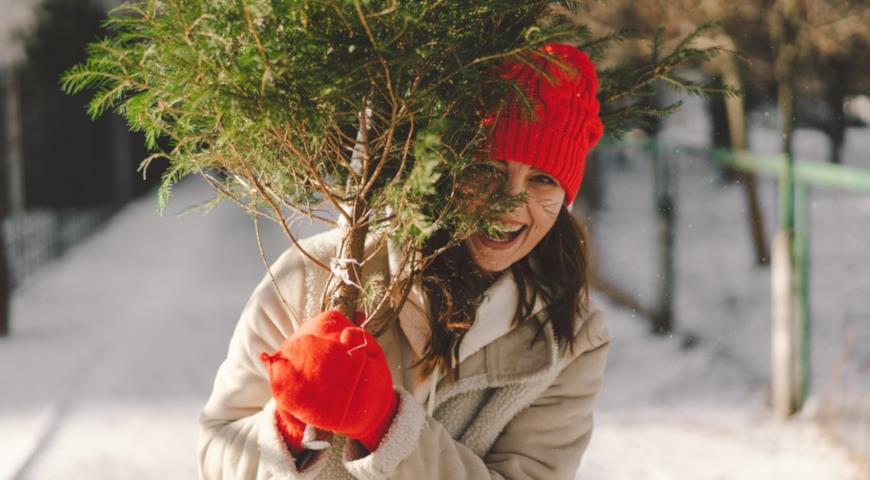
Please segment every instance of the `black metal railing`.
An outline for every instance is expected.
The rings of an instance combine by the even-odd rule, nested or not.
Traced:
[[[117,210],[115,207],[96,207],[85,209],[37,209],[10,216],[2,220],[3,235],[11,287],[15,287],[43,266],[62,255],[72,246],[100,228]]]

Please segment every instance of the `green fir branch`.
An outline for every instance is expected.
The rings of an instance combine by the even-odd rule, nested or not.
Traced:
[[[496,188],[485,204],[467,212],[481,186],[500,182],[480,169],[481,115],[513,94],[532,106],[518,85],[492,74],[505,61],[527,62],[535,50],[549,41],[577,44],[598,62],[606,58],[613,47],[633,40],[629,30],[612,31],[596,37],[581,19],[588,10],[582,1],[486,0],[396,2],[384,0],[137,0],[113,10],[105,24],[111,35],[90,45],[86,61],[67,70],[60,87],[68,93],[92,92],[87,112],[94,118],[112,110],[124,116],[131,130],[143,133],[149,153],[139,166],[144,175],[152,160],[162,157],[170,161],[157,194],[157,209],[163,213],[175,184],[189,174],[201,174],[221,193],[215,201],[228,198],[250,211],[266,211],[284,226],[282,207],[316,218],[325,205],[345,220],[389,232],[391,237],[419,246],[437,229],[446,228],[453,232],[452,242],[487,227],[524,200]],[[658,80],[698,95],[731,94],[727,86],[689,80],[676,73],[683,67],[702,63],[724,52],[719,48],[694,48],[695,40],[715,27],[709,24],[687,35],[668,54],[662,51],[664,33],[658,29],[652,40],[652,57],[643,65],[620,65],[599,71],[602,118],[610,135],[673,112],[679,105],[656,108],[641,105]],[[364,206],[358,219],[341,209],[353,204]],[[380,287],[368,285],[362,297],[381,297]],[[369,109],[371,121],[362,129],[359,116]],[[220,179],[203,172],[223,172]]]

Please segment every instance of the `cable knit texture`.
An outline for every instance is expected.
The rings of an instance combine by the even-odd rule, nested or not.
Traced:
[[[509,63],[499,68],[499,76],[516,81],[533,107],[530,113],[520,99],[508,102],[508,108],[485,116],[484,123],[492,125],[486,144],[490,159],[517,161],[542,170],[557,179],[566,192],[565,204],[571,204],[582,182],[587,153],[593,148],[603,134],[603,126],[599,117],[600,106],[597,97],[598,81],[594,65],[585,53],[568,44],[552,43],[544,46],[539,55],[532,56],[530,60],[536,64],[539,71],[524,63]]]

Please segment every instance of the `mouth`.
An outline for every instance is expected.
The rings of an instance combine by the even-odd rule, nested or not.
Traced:
[[[490,247],[502,249],[511,246],[515,240],[517,240],[528,227],[527,225],[517,224],[508,225],[506,224],[496,224],[491,232],[481,231],[480,236],[485,245]]]

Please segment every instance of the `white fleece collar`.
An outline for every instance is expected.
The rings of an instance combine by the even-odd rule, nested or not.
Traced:
[[[519,300],[519,291],[511,271],[506,271],[484,292],[484,298],[480,306],[474,323],[460,345],[459,360],[461,362],[512,329],[512,322]],[[430,335],[427,317],[428,307],[418,280],[413,286],[399,316],[400,326],[417,356],[421,356]],[[395,246],[391,240],[387,245],[390,277],[396,279],[400,262],[400,249]],[[544,306],[539,295],[532,311],[537,314]]]
[[[518,301],[518,289],[511,272],[505,272],[485,291],[483,300],[477,312],[475,322],[463,338],[459,353],[459,363],[511,330],[511,325]],[[422,355],[430,336],[428,322],[426,318],[428,309],[418,281],[415,283],[399,316],[400,326],[414,351],[418,357]]]
[[[505,271],[484,293],[484,297],[476,313],[475,322],[463,338],[459,352],[460,363],[489,344],[511,331],[513,327],[512,323],[519,301],[519,290],[511,271]],[[418,278],[409,292],[408,297],[399,314],[399,325],[417,357],[422,356],[430,336],[428,320],[428,305]],[[427,411],[431,415],[434,409],[435,392],[440,375],[437,369],[427,380],[412,387],[412,395],[421,404],[428,404]],[[395,246],[391,240],[387,243],[390,279],[397,279],[400,260],[400,249]],[[531,313],[536,314],[545,307],[539,295]]]

